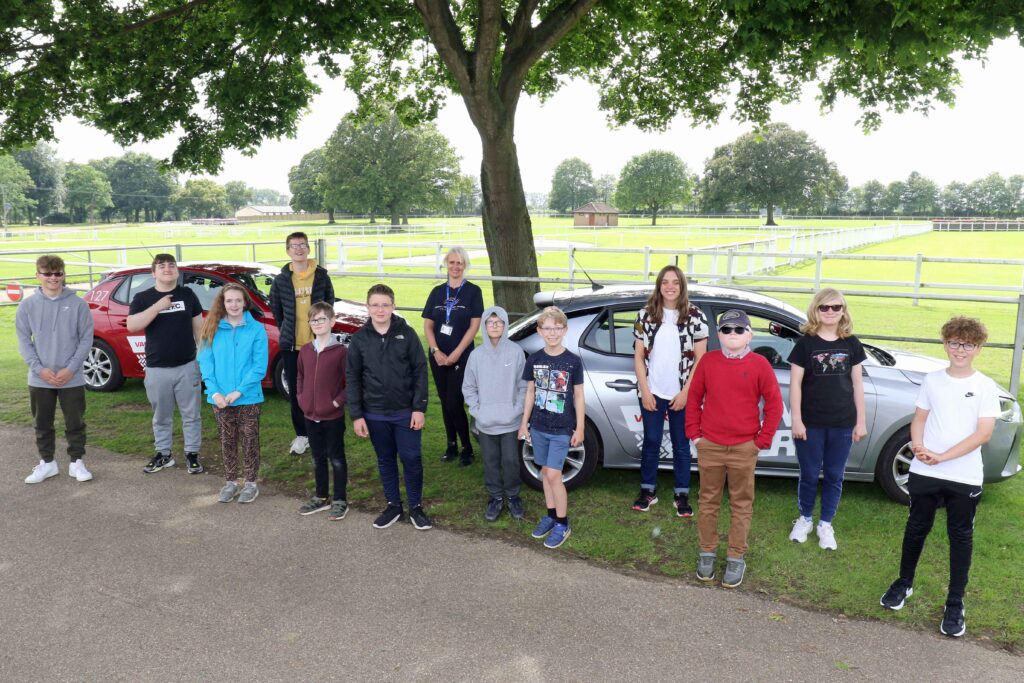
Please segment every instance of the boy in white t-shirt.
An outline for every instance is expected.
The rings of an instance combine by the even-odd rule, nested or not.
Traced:
[[[900,575],[881,598],[880,605],[898,611],[912,593],[915,570],[938,508],[945,505],[950,549],[950,580],[940,633],[957,638],[966,632],[963,601],[972,557],[974,516],[982,492],[983,472],[981,446],[990,440],[999,411],[998,391],[995,382],[971,367],[988,336],[985,326],[976,319],[959,316],[949,320],[941,329],[944,346],[950,362],[949,368],[926,374],[916,403],[917,409],[911,425],[912,448],[915,456],[911,464],[908,485],[911,503],[903,541]]]

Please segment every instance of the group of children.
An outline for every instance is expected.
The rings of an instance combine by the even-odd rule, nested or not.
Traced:
[[[719,511],[723,489],[728,485],[731,516],[722,586],[735,587],[742,583],[753,507],[757,454],[770,446],[783,412],[781,392],[769,360],[751,350],[752,325],[743,309],[726,310],[716,322],[719,350],[707,351],[708,319],[688,298],[685,275],[675,266],[664,267],[634,327],[638,398],[644,427],[640,493],[632,508],[647,512],[657,501],[655,483],[664,423],[668,420],[674,460],[674,502],[677,516],[690,518],[690,442],[697,449],[700,480],[697,577],[706,582],[716,578]],[[411,525],[423,531],[433,526],[422,505],[421,439],[427,402],[427,361],[418,335],[395,311],[394,291],[379,283],[367,291],[368,323],[343,347],[331,332],[335,312],[329,302],[313,300],[311,286],[293,304],[295,339],[309,339],[296,350],[294,384],[290,384],[313,458],[316,491],[299,510],[303,516],[326,510],[333,521],[345,518],[347,473],[344,443],[346,406],[357,436],[372,440],[387,505],[373,525],[383,529],[406,517],[398,479],[400,459]],[[143,470],[149,474],[175,464],[170,452],[171,417],[176,404],[182,416],[189,473],[200,473],[198,402],[200,376],[219,427],[226,481],[217,499],[250,503],[258,496],[259,417],[267,355],[267,332],[249,313],[251,303],[243,286],[228,284],[219,291],[205,320],[192,292],[178,284],[177,263],[166,253],[153,258],[154,287],[134,297],[127,329],[146,332],[146,390],[154,410],[153,424],[157,453]],[[543,309],[535,324],[545,347],[527,357],[508,337],[508,313],[496,305],[481,312],[484,343],[468,355],[461,389],[478,433],[488,497],[485,519],[495,521],[506,505],[513,519],[524,518],[519,479],[519,440],[528,440],[541,474],[546,510],[531,534],[550,548],[560,547],[572,533],[562,469],[569,452],[586,437],[582,360],[562,345],[569,321],[557,307]],[[956,316],[941,329],[950,367],[925,376],[911,428],[914,457],[909,473],[910,512],[904,536],[900,575],[880,600],[883,607],[898,610],[912,593],[915,567],[939,506],[947,507],[952,576],[940,631],[953,637],[965,633],[963,599],[971,559],[973,522],[983,479],[980,447],[990,439],[999,410],[997,385],[972,367],[988,334],[978,320]],[[866,436],[861,363],[866,359],[841,292],[824,288],[813,297],[803,332],[788,359],[791,366],[790,404],[799,465],[798,516],[788,538],[803,544],[813,528],[823,549],[837,549],[832,522],[839,504],[843,474],[852,443]],[[83,362],[93,340],[87,305],[64,286],[63,260],[49,254],[36,262],[41,289],[20,306],[16,318],[19,347],[29,367],[29,387],[40,462],[25,481],[36,484],[59,473],[54,458],[54,412],[58,401],[65,415],[71,475],[82,482],[92,478],[81,459],[85,443]],[[822,482],[819,524],[812,525],[819,477]],[[242,476],[239,481],[238,449],[242,452]]]

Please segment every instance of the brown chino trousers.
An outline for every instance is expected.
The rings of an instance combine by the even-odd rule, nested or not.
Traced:
[[[755,471],[758,449],[752,440],[729,446],[719,445],[703,437],[697,445],[700,481],[698,518],[697,523],[701,552],[716,552],[719,543],[718,528],[718,517],[724,485],[728,483],[731,516],[728,557],[741,558],[747,551],[747,540],[751,524],[755,489]]]

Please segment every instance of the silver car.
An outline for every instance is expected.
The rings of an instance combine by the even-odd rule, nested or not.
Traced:
[[[584,368],[587,409],[584,445],[571,450],[562,476],[568,490],[580,486],[590,478],[600,462],[604,467],[639,469],[643,433],[633,362],[633,325],[652,290],[653,284],[539,293],[534,298],[539,308],[557,304],[570,318],[564,346],[581,357]],[[868,437],[853,445],[845,473],[846,481],[876,481],[891,498],[905,504],[909,502],[906,486],[912,455],[910,444],[910,424],[922,378],[928,372],[948,366],[947,361],[916,354],[879,348],[865,344],[864,385]],[[783,301],[742,288],[690,285],[689,299],[703,310],[713,330],[719,314],[732,307],[744,310],[749,316],[754,333],[751,349],[767,358],[775,370],[786,407],[771,447],[760,452],[756,471],[757,475],[795,477],[799,474],[788,406],[790,367],[786,360],[798,337],[805,315]],[[1000,396],[1001,413],[991,440],[983,449],[986,483],[1007,479],[1021,471],[1019,454],[1024,427],[1018,402],[1002,388]],[[535,329],[539,311],[516,322],[510,329],[510,338],[530,354],[544,346]],[[539,468],[535,465],[529,445],[524,443],[521,462],[523,481],[540,489]],[[671,469],[671,444],[667,428],[662,443],[660,469]],[[717,336],[711,333],[708,350],[718,348]]]

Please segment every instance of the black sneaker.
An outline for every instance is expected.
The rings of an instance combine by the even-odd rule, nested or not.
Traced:
[[[524,519],[524,509],[523,504],[519,496],[511,496],[508,500],[509,513],[514,520],[520,520]]]
[[[427,530],[432,528],[432,524],[430,519],[425,513],[421,506],[417,506],[410,509],[409,517],[412,524],[417,530]]]
[[[463,449],[460,455],[459,460],[459,466],[463,467],[471,465],[474,461],[474,454],[472,450],[467,449]]]
[[[944,613],[942,621],[940,625],[940,632],[944,635],[952,637],[959,637],[963,636],[966,630],[965,617],[965,610],[963,604],[953,604],[947,603],[944,609]]]
[[[638,511],[649,511],[651,506],[657,503],[658,499],[653,491],[650,491],[646,489],[641,489],[639,496],[633,504],[632,509]]]
[[[389,527],[404,517],[403,507],[399,504],[398,505],[389,503],[388,507],[376,518],[373,524],[374,528],[383,529]]]
[[[491,498],[488,503],[485,514],[485,520],[489,522],[493,522],[497,520],[500,515],[503,508],[503,499],[499,497]]]
[[[199,459],[199,454],[194,452],[186,452],[187,466],[187,472],[190,474],[198,474],[204,472],[204,468]]]
[[[171,455],[158,452],[151,460],[151,461],[144,466],[143,471],[146,473],[154,473],[166,468],[172,467],[175,465],[175,461]]]
[[[450,462],[455,460],[459,458],[459,453],[457,447],[457,443],[449,443],[445,452],[441,458],[442,462]]]
[[[901,578],[894,582],[880,599],[880,605],[888,609],[896,611],[902,609],[905,603],[905,599],[913,594],[912,584]]]
[[[693,511],[688,500],[688,494],[684,493],[675,494],[674,500],[677,516],[685,518],[689,518],[693,516]]]

